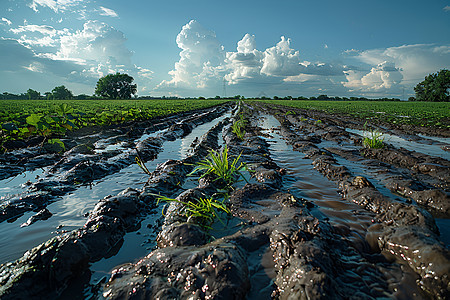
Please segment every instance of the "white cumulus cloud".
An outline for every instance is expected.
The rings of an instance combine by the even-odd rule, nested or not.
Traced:
[[[247,33],[237,43],[236,51],[226,52],[214,33],[206,29],[193,19],[183,27],[177,38],[177,46],[181,49],[179,61],[175,63],[175,69],[169,72],[171,79],[162,82],[157,86],[156,91],[172,91],[198,93],[197,89],[202,89],[206,92],[217,93],[224,81],[235,89],[240,89],[249,92],[257,93],[263,89],[268,90],[278,88],[286,84],[286,89],[300,83],[313,80],[318,81],[317,77],[343,75],[344,66],[332,65],[321,62],[312,63],[301,59],[299,51],[291,48],[291,40],[283,36],[277,44],[262,51],[256,48],[256,36]]]
[[[172,78],[171,80],[161,82],[156,89],[162,89],[170,87],[179,87],[183,88],[187,87],[200,88],[206,87],[209,81],[213,80],[217,81],[219,75],[225,59],[225,52],[222,45],[218,41],[214,32],[206,29],[195,20],[191,20],[188,24],[184,25],[181,31],[177,36],[176,41],[179,48],[181,49],[179,61],[175,63],[175,69],[169,72]]]
[[[385,61],[380,63],[375,67],[371,68],[371,71],[365,75],[353,70],[346,71],[347,82],[343,82],[343,85],[351,89],[366,91],[379,91],[385,89],[390,89],[394,86],[399,84],[402,81],[403,77],[399,69],[395,67],[394,63]]]

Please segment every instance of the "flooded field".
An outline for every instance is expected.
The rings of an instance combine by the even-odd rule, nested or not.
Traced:
[[[421,135],[367,124],[384,133],[385,148],[379,149],[364,148],[362,141],[367,132],[364,123],[340,117],[258,103],[235,105],[227,104],[154,121],[75,135],[64,141],[70,148],[63,155],[45,152],[39,147],[14,150],[0,156],[0,299],[39,299],[45,297],[64,299],[317,299],[444,299],[450,298],[450,185],[450,142],[448,138]],[[209,155],[211,150],[229,151],[230,159],[238,158],[243,165],[237,182],[226,186],[221,179],[190,172]],[[226,204],[229,214],[222,211],[210,226],[202,226],[186,215],[186,203],[198,203],[201,199],[217,199]],[[159,195],[178,200],[157,204]],[[147,173],[135,162],[139,156],[147,169]],[[240,137],[234,125],[241,121],[243,126]]]

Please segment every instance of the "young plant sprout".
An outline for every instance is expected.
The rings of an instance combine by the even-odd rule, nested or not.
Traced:
[[[157,204],[159,204],[161,200],[169,203],[174,202],[181,203],[184,207],[183,213],[181,214],[187,218],[187,222],[193,222],[198,225],[207,230],[211,229],[211,225],[216,221],[216,219],[225,225],[219,216],[219,211],[225,212],[227,215],[232,214],[223,201],[214,200],[214,196],[202,198],[195,199],[194,201],[183,201],[162,196],[158,195],[157,198]]]
[[[141,157],[137,149],[136,148],[137,157],[136,155],[135,160],[138,165],[147,175],[151,175],[151,173],[145,165],[145,164],[141,158]]]
[[[367,130],[367,121],[364,125],[364,133],[363,146],[367,148],[378,149],[380,149],[384,147],[384,143],[383,142],[384,140],[383,133],[375,129],[371,129]]]
[[[203,172],[203,174],[199,177],[202,178],[208,175],[212,175],[216,177],[215,181],[220,179],[224,181],[226,185],[230,187],[241,177],[246,180],[240,171],[247,168],[244,162],[239,164],[239,161],[241,154],[232,160],[228,153],[228,149],[226,146],[220,151],[210,150],[207,158],[197,163],[195,168],[188,176],[194,174],[198,172]]]
[[[245,133],[244,128],[246,124],[246,120],[244,119],[242,113],[240,116],[240,119],[236,121],[232,124],[232,132],[235,133],[237,137],[241,140],[243,140]]]

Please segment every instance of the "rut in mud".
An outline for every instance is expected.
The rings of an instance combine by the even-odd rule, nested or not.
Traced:
[[[72,149],[62,157],[51,153],[36,155],[37,148],[18,150],[1,158],[0,176],[7,185],[1,204],[0,226],[2,250],[0,273],[0,297],[4,299],[54,297],[122,299],[126,298],[267,299],[362,299],[385,298],[410,299],[444,299],[449,297],[450,256],[449,251],[449,159],[444,150],[436,156],[429,155],[445,148],[445,142],[409,135],[407,139],[423,146],[414,152],[394,144],[378,150],[363,148],[359,131],[364,124],[321,114],[321,119],[304,111],[256,105],[243,105],[238,109],[224,106],[203,110],[190,115],[180,114],[167,119],[71,138]],[[241,173],[246,179],[233,185],[233,189],[224,188],[222,181],[209,177],[187,176],[198,162],[208,156],[208,150],[226,147],[233,156],[246,163],[248,170]],[[222,215],[209,229],[199,226],[186,217],[183,203],[224,194],[233,216]],[[243,139],[238,138],[231,127],[242,116],[247,120]],[[136,149],[151,173],[147,176],[135,165]],[[179,200],[165,205],[156,205],[157,194]],[[25,171],[28,177],[6,178]],[[404,138],[400,133],[390,131],[393,136]]]

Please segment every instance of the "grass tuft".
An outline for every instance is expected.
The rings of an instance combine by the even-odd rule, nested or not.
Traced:
[[[375,129],[371,129],[367,130],[367,121],[364,125],[364,129],[365,133],[364,132],[363,146],[367,148],[378,149],[380,149],[384,147],[384,140],[383,133]]]
[[[187,218],[187,222],[192,222],[207,230],[211,230],[211,225],[217,220],[225,225],[219,216],[219,212],[224,212],[229,215],[232,214],[223,201],[218,201],[212,196],[208,198],[200,198],[193,201],[183,201],[162,196],[158,195],[157,200],[158,205],[160,201],[171,202],[175,202],[180,203],[184,206],[184,210],[182,215]]]
[[[217,180],[222,179],[229,188],[241,177],[245,180],[245,178],[240,171],[247,168],[244,162],[239,164],[239,161],[241,154],[233,159],[229,155],[226,145],[221,151],[210,150],[208,156],[203,160],[197,163],[195,169],[187,176],[192,175],[198,172],[203,172],[203,174],[199,177],[202,178],[210,174],[215,176]]]
[[[237,137],[241,140],[243,140],[245,133],[244,128],[246,124],[246,120],[244,118],[242,114],[240,115],[240,119],[236,121],[232,124],[232,132],[236,134]]]

